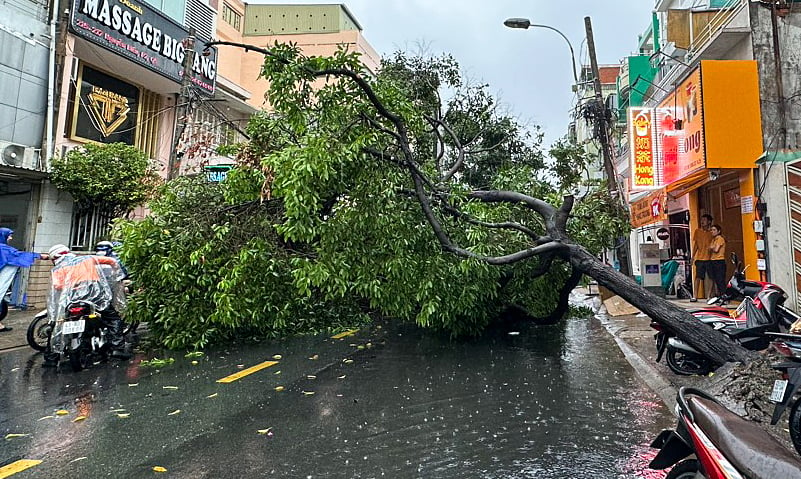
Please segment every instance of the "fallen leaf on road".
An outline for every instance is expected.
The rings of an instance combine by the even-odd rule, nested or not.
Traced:
[[[135,387],[139,385],[138,383],[131,383],[127,385],[130,387]]]
[[[261,429],[257,431],[259,435],[260,434],[267,435],[272,435],[272,429],[271,427],[266,429]]]
[[[45,416],[38,419],[38,421],[42,421],[40,420],[55,418],[55,416],[51,415],[47,416]]]
[[[347,364],[353,363],[353,360],[351,359],[345,359],[343,362]]]
[[[69,462],[70,463],[72,463],[87,459],[89,458],[85,456],[80,457],[76,458]]]
[[[163,386],[163,389],[176,390],[180,388],[176,386]]]
[[[272,358],[278,360],[282,359],[282,355],[278,354],[276,354],[272,356]]]
[[[217,396],[218,394],[219,393],[214,393],[212,394],[207,396],[207,398],[213,398]]]
[[[317,376],[315,375],[307,375],[307,379],[316,379]]]
[[[342,379],[346,378],[346,375],[342,375],[337,377],[339,378],[337,379]]]
[[[119,413],[116,415],[120,418],[128,418],[130,415],[130,413]]]
[[[307,396],[310,396],[315,394],[315,392],[313,391],[303,391],[302,393]]]
[[[274,389],[279,392],[284,390],[285,389],[284,386],[276,386]]]
[[[25,437],[30,435],[28,434],[24,434],[10,433],[5,436],[5,440],[9,440],[17,438],[20,438]]]
[[[311,360],[315,360],[319,359],[319,355],[318,354],[314,354],[314,355],[308,358]]]
[[[161,359],[155,358],[151,360],[144,360],[139,363],[140,366],[149,367],[162,367],[171,364],[175,361],[174,358]]]
[[[72,422],[79,422],[84,420],[88,418],[87,417],[83,415],[79,415],[81,416],[77,416]]]
[[[152,469],[154,472],[161,473],[167,472],[167,469],[161,466],[154,466]]]
[[[69,414],[69,411],[62,409],[56,411],[55,414],[61,416]]]
[[[193,365],[195,365],[199,364],[197,360],[195,360],[191,361],[192,366]]]
[[[168,415],[175,415],[181,413],[181,410],[179,409],[176,410],[167,414]]]
[[[204,353],[201,351],[197,351],[193,352],[190,352],[185,355],[185,358],[196,358],[204,356]]]
[[[275,375],[279,375],[281,374],[281,370],[279,370],[274,373]]]

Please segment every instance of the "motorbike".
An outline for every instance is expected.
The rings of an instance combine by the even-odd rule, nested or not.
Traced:
[[[728,409],[712,396],[698,389],[683,387],[677,393],[677,407],[678,421],[675,429],[662,431],[650,446],[660,450],[648,466],[652,469],[661,470],[673,467],[664,479],[801,479],[801,461],[756,423],[744,419]]]
[[[50,320],[46,309],[37,313],[27,328],[26,339],[29,346],[35,350],[42,352],[46,351],[48,346],[55,322]],[[126,322],[123,329],[123,335],[128,336],[136,333],[141,322]]]
[[[771,419],[771,425],[777,424],[788,407],[790,408],[788,420],[789,432],[792,443],[797,452],[801,455],[801,398],[798,393],[801,386],[801,335],[784,333],[766,333],[775,340],[772,344],[777,351],[784,356],[784,361],[772,364],[772,368],[781,373],[782,379],[775,380],[769,399],[776,404]]]
[[[106,360],[110,351],[109,331],[96,307],[91,301],[75,301],[68,304],[61,327],[61,336],[60,347],[53,345],[53,352],[68,358],[70,365],[75,372],[91,367],[97,360]]]
[[[746,280],[742,264],[733,253],[730,258],[735,265],[735,271],[724,292],[718,297],[710,299],[707,307],[694,308],[687,311],[698,320],[729,336],[750,350],[761,350],[769,347],[770,339],[764,334],[769,331],[777,332],[782,328],[786,329],[800,317],[783,305],[788,295],[777,285],[772,283]],[[649,325],[656,330],[657,362],[664,356],[668,367],[675,373],[681,375],[705,375],[712,371],[716,365],[693,347],[678,338],[655,320]],[[733,313],[722,305],[732,299],[742,299],[741,303]]]
[[[27,329],[26,338],[27,342],[34,350],[42,352],[46,351],[48,346],[55,322],[51,320],[47,310],[42,310],[34,316],[33,320],[29,324]],[[123,334],[126,336],[131,335],[136,333],[140,324],[139,322],[126,322],[123,329]],[[125,292],[129,294],[129,286],[125,285]]]

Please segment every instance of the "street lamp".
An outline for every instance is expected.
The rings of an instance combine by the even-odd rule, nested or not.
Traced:
[[[559,30],[551,26],[539,24],[532,24],[529,19],[523,18],[510,18],[504,21],[504,25],[510,28],[525,29],[532,27],[536,27],[548,29],[553,31],[560,35],[566,42],[570,51],[574,81],[575,85],[579,85],[573,46],[567,37]]]

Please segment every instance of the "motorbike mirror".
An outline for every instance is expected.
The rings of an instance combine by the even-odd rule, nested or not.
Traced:
[[[708,305],[712,305],[716,303],[717,302],[719,298],[717,297],[711,297],[713,298],[709,298],[707,302]]]
[[[737,263],[738,265],[738,258],[736,254],[737,253],[732,252],[730,256],[731,262],[736,265]]]

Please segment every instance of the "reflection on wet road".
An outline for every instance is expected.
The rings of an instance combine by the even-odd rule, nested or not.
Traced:
[[[387,326],[336,339],[319,337],[213,351],[195,359],[174,353],[175,362],[158,370],[125,363],[102,364],[82,373],[42,370],[40,357],[23,350],[0,355],[0,432],[19,435],[2,442],[0,466],[21,459],[44,461],[13,478],[151,477],[156,466],[166,469],[159,477],[194,478],[286,477],[409,478],[658,478],[665,474],[647,470],[650,440],[663,428],[673,426],[672,415],[635,376],[614,342],[596,320],[575,319],[556,327],[526,329],[515,335],[502,330],[470,342],[456,342],[403,326]],[[259,366],[227,384],[217,380]]]

